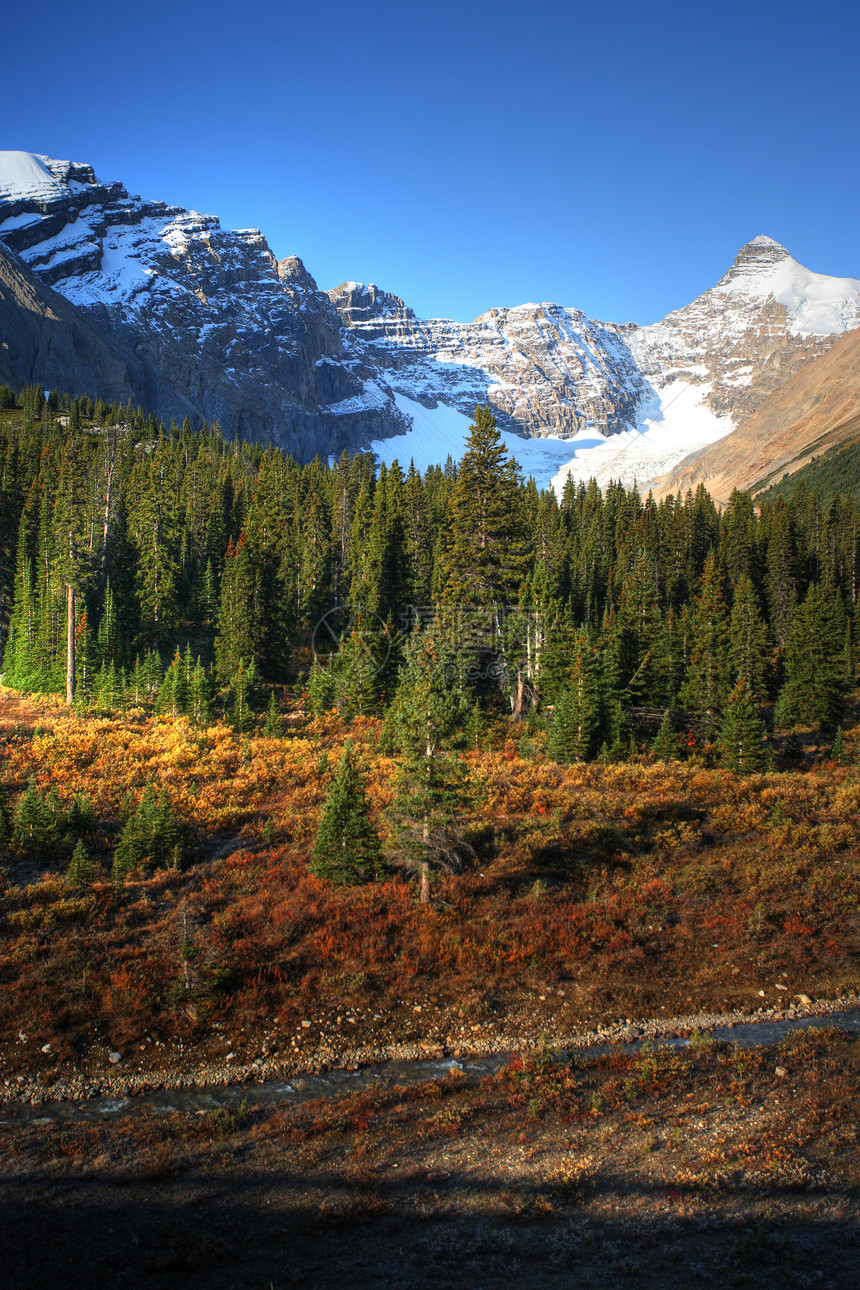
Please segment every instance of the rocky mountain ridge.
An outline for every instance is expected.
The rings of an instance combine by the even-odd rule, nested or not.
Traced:
[[[337,312],[296,257],[277,262],[260,230],[224,231],[216,218],[130,195],[122,184],[101,184],[90,167],[22,154],[0,154],[0,238],[40,280],[62,294],[92,326],[149,365],[201,417],[220,421],[226,433],[254,440],[272,440],[303,459],[352,447],[374,435],[396,432],[405,426],[391,399],[364,384],[343,360],[343,330]],[[164,399],[152,409],[163,416]]]
[[[303,459],[389,440],[412,429],[411,408],[454,410],[469,418],[478,402],[491,404],[503,429],[528,438],[582,439],[582,435],[635,437],[657,425],[671,437],[673,460],[735,428],[787,377],[830,345],[834,334],[860,326],[860,281],[812,275],[769,238],[758,237],[742,249],[729,273],[696,300],[651,326],[599,322],[573,308],[547,303],[491,310],[469,323],[419,318],[399,297],[371,285],[349,282],[323,293],[297,256],[276,260],[260,230],[224,231],[216,218],[130,195],[121,183],[103,183],[87,165],[8,151],[0,154],[0,240],[42,284],[63,295],[85,324],[134,359],[149,376],[148,406],[159,415],[175,416],[178,406],[221,423],[226,433],[277,443]]]

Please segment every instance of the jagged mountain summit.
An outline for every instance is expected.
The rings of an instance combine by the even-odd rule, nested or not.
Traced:
[[[759,236],[742,249],[729,273],[696,300],[651,326],[599,322],[575,309],[547,303],[492,310],[470,323],[419,319],[398,296],[354,281],[323,293],[297,257],[276,260],[260,230],[225,231],[216,218],[130,195],[121,183],[102,183],[90,166],[23,153],[0,153],[0,238],[40,282],[66,298],[87,325],[135,360],[146,379],[148,407],[160,415],[175,416],[180,408],[222,423],[225,433],[278,443],[302,459],[372,446],[384,460],[415,461],[419,468],[460,453],[476,403],[490,403],[515,455],[540,482],[584,477],[646,479],[668,469],[685,455],[727,434],[805,362],[828,348],[834,335],[860,326],[860,281],[815,275],[796,263],[779,243]]]
[[[65,297],[92,325],[150,365],[165,384],[199,416],[220,421],[226,434],[277,442],[303,459],[351,447],[376,435],[399,431],[406,427],[390,396],[365,385],[343,360],[343,328],[335,308],[295,257],[277,261],[259,230],[224,231],[216,218],[130,195],[121,183],[101,184],[90,166],[8,151],[0,154],[0,238],[41,280]],[[152,410],[174,415],[161,400]]]

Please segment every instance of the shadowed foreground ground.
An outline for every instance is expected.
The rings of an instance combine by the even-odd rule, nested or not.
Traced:
[[[543,1053],[481,1080],[456,1075],[408,1089],[373,1089],[303,1106],[156,1116],[140,1109],[113,1123],[3,1125],[0,1260],[8,1287],[78,1286],[225,1287],[491,1287],[506,1285],[684,1287],[694,1285],[856,1288],[860,1263],[858,1129],[860,1042],[834,1029],[788,1036],[779,1046],[744,1052],[702,1041],[691,1050],[617,1054],[570,1067]]]

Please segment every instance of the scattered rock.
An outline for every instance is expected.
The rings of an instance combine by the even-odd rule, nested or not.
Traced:
[[[301,1020],[301,1028],[310,1028],[312,1024],[310,1020]]]
[[[801,993],[794,996],[800,1004],[805,1005],[810,1005],[812,1002],[812,1000],[807,994]]]
[[[774,1073],[777,1077],[782,1078],[786,1077],[788,1073],[787,1069],[781,1066],[777,1066]]]
[[[47,1055],[52,1053],[52,1049],[50,1041],[41,1047],[41,1052]]]
[[[113,1065],[116,1065],[120,1063],[122,1059],[122,1054],[115,1050],[109,1052],[108,1057],[109,1062]]]

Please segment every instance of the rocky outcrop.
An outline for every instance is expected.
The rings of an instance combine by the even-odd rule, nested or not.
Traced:
[[[612,433],[632,423],[647,385],[627,345],[628,327],[596,322],[580,312],[549,303],[491,310],[467,325],[445,319],[419,320],[400,298],[371,285],[348,282],[328,293],[349,331],[347,351],[365,373],[380,372],[395,391],[430,406],[441,401],[471,416],[477,403],[488,403],[503,427],[529,434],[568,438],[589,427]]]
[[[730,415],[736,424],[756,410],[785,379],[830,347],[835,334],[860,326],[860,283],[851,279],[835,279],[812,273],[793,260],[786,249],[768,237],[758,237],[741,249],[730,269],[717,284],[684,308],[669,314],[661,322],[630,332],[630,347],[639,365],[656,387],[680,379],[705,388],[704,401],[715,413]]]
[[[346,282],[329,294],[351,336],[346,349],[365,370],[382,371],[393,389],[421,402],[442,401],[470,414],[476,402],[489,402],[502,425],[531,435],[569,438],[586,429],[611,434],[640,427],[681,385],[698,389],[697,400],[718,416],[729,416],[735,424],[756,409],[782,381],[830,346],[834,334],[860,326],[860,282],[814,274],[797,264],[778,242],[759,236],[741,250],[731,268],[713,288],[658,323],[645,327],[596,322],[577,310],[549,303],[489,311],[468,325],[445,319],[421,320],[399,298],[371,285]]]

